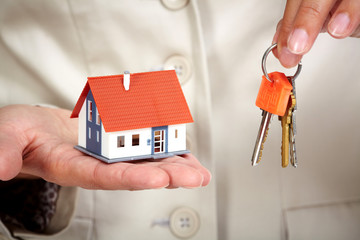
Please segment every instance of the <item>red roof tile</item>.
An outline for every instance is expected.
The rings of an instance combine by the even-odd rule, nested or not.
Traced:
[[[77,118],[89,90],[91,89],[97,107],[105,130],[106,132],[110,132],[153,127],[194,122],[193,120],[180,85],[174,70],[169,71],[163,71],[139,73],[130,74],[130,89],[126,92],[123,85],[123,75],[119,75],[98,77],[89,77],[82,93],[71,115],[71,118]]]

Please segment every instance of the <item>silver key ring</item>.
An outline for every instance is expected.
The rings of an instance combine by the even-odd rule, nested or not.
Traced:
[[[262,59],[262,70],[265,76],[268,81],[273,82],[270,78],[266,70],[266,60],[269,53],[276,47],[277,47],[277,43],[275,43],[269,47],[265,52]],[[297,70],[292,78],[296,79],[300,73],[302,68],[302,65],[301,60],[298,65],[298,66]]]

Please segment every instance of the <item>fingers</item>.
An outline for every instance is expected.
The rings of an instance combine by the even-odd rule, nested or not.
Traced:
[[[283,18],[278,25],[277,32],[274,37],[273,41],[277,43],[277,48],[273,51],[275,56],[277,57],[283,66],[288,67],[292,67],[296,65],[300,61],[301,57],[290,52],[287,46],[287,41],[288,37],[292,30],[294,20],[297,14],[298,9],[301,4],[301,0],[292,0],[287,2],[285,9]]]
[[[195,188],[207,185],[211,178],[210,172],[202,166],[195,157],[190,154],[183,157],[177,156],[153,162],[146,161],[139,163],[133,163],[129,162],[125,163],[107,164],[100,162],[97,165],[94,176],[95,181],[97,185],[95,188],[108,189],[122,189],[133,190],[168,188]],[[103,178],[104,175],[108,177]],[[108,184],[113,183],[112,186]]]
[[[273,51],[275,55],[284,67],[293,67],[298,64],[304,54],[306,54],[312,47],[319,33],[326,29],[330,35],[336,38],[344,38],[349,36],[356,37],[360,37],[360,0],[288,0],[285,10],[283,19],[279,23],[273,41],[278,43],[278,47]]]
[[[287,67],[292,67],[298,64],[302,56],[310,50],[315,40],[326,20],[328,15],[336,1],[334,0],[292,0],[287,2],[283,20],[281,26],[280,32],[278,35],[278,56],[281,64]]]
[[[67,186],[79,186],[88,189],[119,190],[130,190],[153,189],[168,187],[170,181],[167,173],[163,170],[155,166],[122,162],[112,164],[108,164],[94,158],[87,156],[76,150],[69,144],[64,145],[59,145],[59,148],[52,150],[50,155],[45,158],[48,158],[39,165],[39,161],[30,155],[25,161],[27,166],[23,168],[24,172],[39,176],[50,182],[54,182],[60,185]]]
[[[134,190],[168,188],[176,188],[178,187],[191,188],[199,187],[208,184],[210,180],[210,173],[199,163],[197,159],[190,154],[183,157],[177,156],[153,162],[122,162],[111,164],[104,163],[96,159],[84,155],[76,150],[70,145],[66,146],[60,146],[58,150],[53,150],[48,160],[44,162],[40,168],[38,162],[35,166],[31,163],[35,161],[30,157],[24,161],[27,163],[26,172],[41,176],[48,181],[55,182],[61,185],[72,186],[78,186],[89,189],[124,190]],[[55,161],[50,159],[58,159]]]
[[[304,0],[301,4],[299,9],[295,20],[291,32],[287,41],[288,48],[291,52],[295,54],[302,55],[309,51],[320,31],[327,17],[335,2],[334,0],[331,1],[327,0]]]
[[[191,176],[187,179],[181,179],[180,178],[182,187],[192,188],[194,187],[207,186],[209,183],[211,179],[211,173],[203,166],[201,164],[192,154],[186,154],[182,156],[177,156],[170,158],[162,160],[162,163],[168,162],[172,164],[180,164],[185,167],[190,169],[192,171],[188,171],[188,174],[192,175],[192,178]],[[180,185],[175,183],[180,181],[171,181],[173,182],[175,186]]]
[[[327,30],[330,35],[336,38],[344,38],[350,36],[359,37],[359,33],[360,29],[359,27],[360,21],[360,0],[343,0],[338,6],[336,10],[328,23]]]
[[[166,187],[170,185],[170,179],[168,174],[163,170],[157,167],[140,164],[124,163],[107,164],[102,162],[98,162],[92,173],[92,177],[89,182],[93,182],[92,186],[87,187],[89,188],[102,189],[110,189],[133,190],[154,189],[158,189]]]

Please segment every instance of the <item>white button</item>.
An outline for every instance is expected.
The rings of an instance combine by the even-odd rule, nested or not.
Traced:
[[[164,6],[169,9],[172,10],[178,10],[183,8],[188,4],[189,0],[161,0]]]
[[[177,209],[171,214],[170,219],[170,228],[172,232],[176,237],[184,239],[190,238],[196,234],[200,227],[200,220],[197,213],[193,210],[189,208],[185,207],[182,207]]]
[[[176,72],[181,85],[184,85],[190,78],[192,74],[192,67],[190,61],[184,57],[180,55],[174,55],[170,57],[165,61],[164,68],[165,70],[174,69]]]

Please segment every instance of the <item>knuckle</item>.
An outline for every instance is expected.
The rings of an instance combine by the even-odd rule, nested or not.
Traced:
[[[312,1],[308,2],[303,2],[299,10],[299,13],[300,15],[314,18],[318,18],[321,17],[322,14],[321,9],[321,5],[316,1]]]

